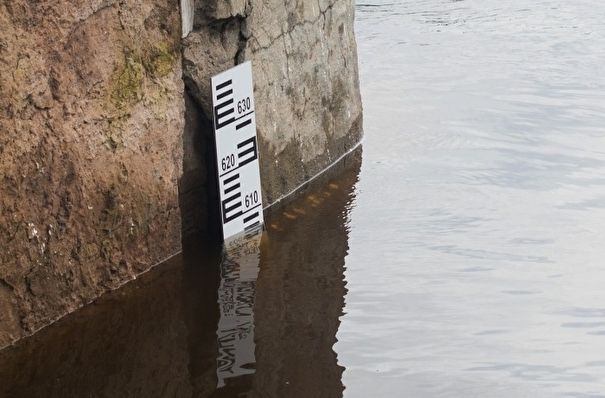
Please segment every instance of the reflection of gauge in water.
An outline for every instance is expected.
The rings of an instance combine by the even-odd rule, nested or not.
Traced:
[[[260,244],[263,234],[259,231],[249,238],[242,237],[240,243],[236,246],[226,248],[220,268],[221,280],[218,292],[218,300],[220,315],[217,331],[218,349],[217,366],[218,388],[225,387],[230,379],[253,374],[256,362],[254,336],[254,306],[256,293],[255,288],[259,270],[259,258]]]

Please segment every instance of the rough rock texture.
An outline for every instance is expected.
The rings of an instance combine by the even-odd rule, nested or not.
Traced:
[[[183,42],[184,74],[187,89],[193,100],[188,109],[201,114],[208,127],[194,131],[186,128],[186,135],[212,135],[211,124],[207,121],[212,119],[210,77],[246,60],[252,61],[255,94],[256,120],[259,137],[261,173],[265,206],[274,203],[323,170],[344,154],[357,145],[361,138],[362,114],[359,90],[356,46],[353,29],[354,15],[354,0],[326,0],[316,1],[294,0],[196,0],[194,29]],[[185,166],[185,175],[196,171]],[[182,186],[182,191],[187,193],[187,186]],[[183,206],[184,213],[191,211]]]
[[[255,99],[265,206],[277,202],[357,145],[361,136],[361,114],[355,41],[353,36],[354,0],[184,0],[180,1],[90,0],[1,0],[0,13],[0,348],[50,323],[101,294],[116,287],[181,249],[181,228],[186,235],[214,224],[218,216],[216,203],[210,77],[248,59],[252,61],[255,84]],[[181,43],[181,36],[189,31],[191,19],[181,24],[178,4],[193,5],[193,29]]]
[[[34,331],[98,296],[101,292],[114,288],[180,250],[181,241],[177,183],[182,167],[182,132],[184,124],[184,107],[180,47],[181,25],[177,2],[121,0],[66,1],[62,0],[2,0],[0,6],[0,221],[0,347]]]

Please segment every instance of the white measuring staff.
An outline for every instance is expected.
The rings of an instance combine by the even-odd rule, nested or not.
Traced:
[[[212,78],[213,116],[215,134],[221,218],[224,240],[229,242],[239,235],[246,235],[258,232],[264,224],[256,130],[251,63],[248,61],[217,75]]]

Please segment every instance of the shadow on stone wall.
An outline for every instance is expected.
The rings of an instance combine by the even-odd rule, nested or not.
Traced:
[[[185,239],[194,235],[203,235],[208,238],[214,238],[214,243],[217,244],[221,236],[217,187],[216,173],[216,161],[214,137],[212,122],[205,115],[200,106],[193,97],[185,92],[185,126],[183,136],[183,174],[179,181],[179,204],[182,220],[182,234]]]
[[[259,253],[247,254],[246,261],[259,265],[255,272],[247,276],[249,310],[253,309],[253,340],[247,340],[244,351],[247,371],[233,377],[218,370],[219,346],[216,330],[223,328],[225,311],[219,308],[226,285],[223,257],[219,245],[206,245],[201,237],[193,237],[184,242],[184,252],[120,289],[106,294],[98,300],[0,353],[0,397],[235,397],[242,393],[250,397],[337,397],[343,395],[342,371],[333,348],[343,308],[346,291],[343,273],[348,246],[347,218],[360,165],[359,150],[341,163],[336,177],[318,179],[287,206],[271,208],[266,217],[267,229],[262,238]]]

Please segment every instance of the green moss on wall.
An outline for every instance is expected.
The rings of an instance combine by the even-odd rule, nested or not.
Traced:
[[[166,76],[174,68],[173,62],[174,58],[169,43],[165,42],[160,42],[153,45],[143,56],[145,68],[148,73],[157,78]]]
[[[123,53],[123,60],[115,70],[110,78],[110,99],[114,109],[121,110],[131,106],[143,98],[145,82],[147,78],[159,79],[164,77],[174,70],[177,57],[178,48],[172,40],[156,42],[152,44],[142,45],[134,50],[126,48]]]
[[[142,90],[145,77],[145,69],[139,58],[129,49],[124,49],[123,61],[113,73],[110,79],[111,91],[111,101],[116,109],[122,109],[139,101],[142,96]]]

